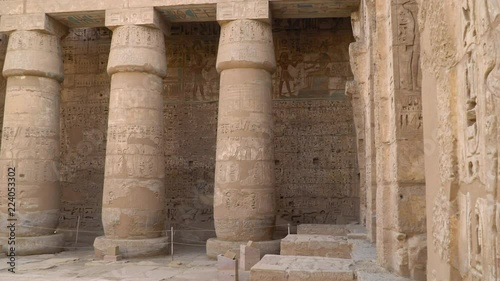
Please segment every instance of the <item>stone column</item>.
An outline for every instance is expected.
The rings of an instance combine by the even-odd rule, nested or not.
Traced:
[[[207,240],[207,256],[214,257],[229,250],[239,252],[239,245],[252,240],[261,251],[261,255],[279,252],[279,240],[273,240],[276,207],[275,202],[273,134],[272,99],[272,86],[271,75],[275,68],[275,59],[271,26],[269,22],[268,1],[254,1],[256,2],[218,3],[217,17],[221,25],[221,34],[217,62],[217,70],[221,73],[217,140],[214,203],[214,215],[217,238]],[[235,18],[235,14],[244,16]]]
[[[42,23],[42,27],[34,26],[25,27],[21,24],[25,22],[17,17],[11,17],[2,22],[2,31],[10,31],[10,36],[2,75],[7,79],[2,141],[0,152],[0,196],[1,200],[0,217],[0,242],[5,252],[20,255],[55,253],[61,251],[64,243],[63,234],[55,234],[58,225],[60,204],[59,163],[59,98],[63,73],[62,53],[60,43],[61,34],[54,29],[44,29],[50,23],[53,27],[58,25],[44,15],[33,15],[33,22]],[[5,23],[12,23],[16,30],[6,29]]]
[[[363,0],[359,11],[356,11],[351,14],[351,18],[353,33],[356,42],[351,43],[349,49],[350,59],[350,63],[354,78],[353,84],[346,84],[346,92],[352,85],[358,97],[354,96],[352,98],[353,109],[355,110],[354,118],[361,120],[355,123],[358,134],[358,145],[358,163],[360,175],[360,189],[365,191],[360,196],[366,198],[359,200],[366,205],[364,216],[360,221],[365,221],[365,225],[367,229],[367,237],[371,242],[375,242],[376,238],[376,193],[377,189],[376,174],[376,159],[374,133],[375,124],[373,115],[374,111],[373,98],[374,93],[373,86],[373,53],[374,51],[373,42],[375,23],[375,4],[374,0]],[[360,135],[363,139],[359,139]]]
[[[119,246],[119,255],[125,258],[166,254],[168,247],[168,239],[165,234],[166,213],[165,206],[163,139],[163,78],[166,74],[166,55],[163,31],[152,23],[148,26],[134,24],[128,21],[134,18],[128,15],[136,12],[144,17],[137,19],[142,25],[148,18],[159,20],[157,13],[152,9],[106,11],[106,24],[113,29],[111,48],[108,64],[108,72],[111,77],[110,103],[108,124],[102,218],[105,235],[97,238],[94,243],[96,257],[102,257],[107,248]]]

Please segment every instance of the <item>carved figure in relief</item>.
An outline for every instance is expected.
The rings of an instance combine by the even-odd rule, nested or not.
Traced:
[[[205,101],[206,97],[204,91],[204,86],[206,82],[203,75],[203,71],[206,70],[207,64],[208,64],[208,60],[203,61],[203,56],[198,53],[199,43],[194,42],[193,47],[194,51],[193,56],[193,62],[190,67],[192,72],[193,78],[193,88],[192,93],[194,100],[199,89],[201,95],[201,99]]]
[[[327,46],[328,42],[324,40],[321,44],[320,48],[320,52],[317,57],[313,62],[308,62],[309,66],[305,67],[304,70],[309,71],[307,75],[308,77],[323,76],[327,76],[329,75],[329,71],[330,69],[328,67],[332,60],[330,56],[327,52],[328,50]]]
[[[278,61],[279,72],[278,77],[279,75],[279,97],[280,95],[281,97],[282,93],[283,84],[285,84],[287,89],[287,93],[282,96],[290,97],[292,94],[293,96],[290,85],[290,82],[294,80],[294,77],[290,74],[289,69],[290,66],[295,67],[293,68],[297,67],[297,64],[303,60],[300,56],[297,60],[290,60],[287,52],[282,52]],[[297,91],[294,95],[297,97],[298,93]]]
[[[420,84],[421,76],[419,63],[420,57],[420,48],[416,38],[419,38],[416,17],[417,12],[413,10],[409,4],[411,2],[407,2],[398,9],[398,36],[399,41],[403,46],[404,48],[400,54],[401,67],[400,71],[400,84],[402,89],[413,90],[417,90],[420,88]]]

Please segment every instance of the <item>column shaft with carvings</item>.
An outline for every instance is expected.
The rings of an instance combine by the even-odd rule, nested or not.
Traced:
[[[111,83],[104,184],[102,217],[105,236],[96,238],[94,245],[96,257],[102,257],[108,248],[118,246],[121,257],[148,256],[167,253],[168,239],[165,235],[166,212],[165,205],[163,138],[163,78],[166,74],[166,56],[163,30],[154,27],[130,24],[125,24],[114,28],[108,65],[108,72],[111,77]],[[155,13],[151,8],[153,18]]]
[[[14,246],[16,255],[42,254],[59,252],[63,248],[64,240],[63,234],[54,234],[58,225],[60,204],[59,161],[60,132],[59,119],[59,98],[63,76],[63,66],[60,36],[51,34],[48,30],[14,30],[10,35],[3,72],[7,80],[2,140],[0,154],[0,186],[1,207],[0,212],[0,232],[2,237],[0,243],[9,254]],[[49,21],[48,17],[43,15],[40,19]],[[11,242],[15,232],[15,244]]]
[[[418,24],[418,8],[417,1],[411,0],[404,3],[392,3],[385,1],[376,1],[374,10],[376,21],[373,39],[373,70],[374,89],[373,93],[375,129],[374,133],[377,165],[376,170],[377,177],[376,206],[376,240],[378,263],[384,267],[402,276],[409,277],[415,280],[426,280],[427,239],[426,234],[426,209],[424,155],[424,145],[422,121],[422,102],[420,56],[420,38]]]
[[[207,241],[207,254],[212,257],[229,249],[238,250],[241,243],[250,240],[254,241],[263,254],[279,251],[279,242],[273,241],[273,236],[276,210],[275,203],[273,132],[272,99],[272,86],[271,75],[275,68],[275,59],[271,26],[267,21],[248,19],[232,19],[221,23],[221,34],[217,62],[217,70],[221,72],[216,158],[214,202],[214,215],[217,238]],[[221,9],[219,5],[218,12],[219,21]]]

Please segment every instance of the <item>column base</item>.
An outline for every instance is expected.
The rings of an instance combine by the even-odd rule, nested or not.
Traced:
[[[60,233],[56,234],[44,236],[24,237],[16,237],[15,242],[15,255],[18,256],[34,255],[43,254],[49,254],[58,253],[62,251],[64,246],[64,235]],[[8,239],[5,237],[0,237],[0,245],[2,245],[2,252],[9,253],[11,245],[8,244]]]
[[[240,245],[246,245],[248,241],[235,242],[233,241],[226,241],[220,240],[216,238],[211,238],[207,240],[206,247],[206,252],[208,257],[212,259],[216,259],[217,255],[226,253],[228,250],[232,250],[239,258]],[[261,258],[267,254],[273,254],[280,255],[280,247],[281,239],[277,239],[279,240],[274,240],[253,242],[255,247],[259,248],[260,252]]]
[[[104,236],[100,236],[95,239],[93,246],[96,258],[103,259],[108,249],[112,247],[119,246],[119,255],[123,258],[147,257],[165,255],[169,254],[169,249],[170,243],[168,237],[164,237],[145,239],[117,239],[107,238]]]

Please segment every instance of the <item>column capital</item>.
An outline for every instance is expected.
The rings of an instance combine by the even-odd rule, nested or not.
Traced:
[[[60,39],[68,34],[68,28],[56,20],[46,14],[42,13],[40,14],[33,14],[11,15],[3,15],[0,19],[0,32],[4,32],[9,34],[13,32],[22,30],[27,31],[37,31],[43,33],[54,35]]]
[[[22,76],[35,76],[48,78],[56,80],[61,83],[64,79],[64,71],[61,46],[61,40],[55,35],[37,30],[13,30],[9,37],[3,70],[3,77]]]
[[[253,0],[249,1],[241,0],[232,0],[219,2],[217,4],[216,20],[221,24],[228,22],[228,21],[245,19],[262,21],[267,23],[271,23],[271,13],[268,0]]]
[[[165,22],[161,16],[159,12],[152,7],[148,7],[146,8],[137,8],[115,9],[110,9],[105,11],[105,26],[112,30],[120,26],[127,25],[136,25],[145,26],[149,27],[156,28],[162,31],[164,35],[168,36],[170,33],[170,27],[169,23]]]
[[[255,68],[267,70],[272,73],[276,68],[276,63],[271,25],[260,21],[252,20],[238,20],[230,21],[221,26],[221,31],[216,67],[217,71],[221,72],[224,70],[235,68]]]

